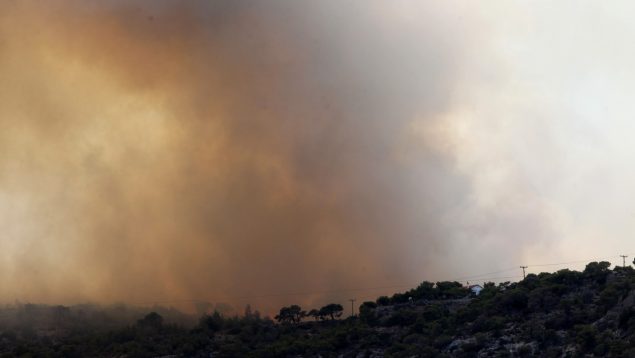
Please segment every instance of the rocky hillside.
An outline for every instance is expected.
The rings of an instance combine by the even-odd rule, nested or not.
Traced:
[[[635,357],[635,271],[631,267],[610,269],[609,262],[591,262],[583,272],[564,270],[553,273],[531,274],[519,283],[486,284],[479,296],[472,296],[469,290],[455,282],[423,283],[414,289],[361,304],[359,317],[337,319],[341,306],[334,304],[307,313],[297,306],[283,308],[275,321],[250,311],[241,317],[224,317],[217,313],[202,317],[194,329],[164,322],[160,314],[152,313],[132,324],[119,328],[100,328],[85,319],[74,320],[72,311],[59,323],[61,335],[43,335],[21,326],[0,328],[0,356],[129,357],[376,357]]]
[[[381,351],[387,355],[409,356],[492,357],[517,356],[541,356],[552,357],[597,356],[635,357],[635,285],[635,272],[631,267],[610,269],[607,262],[589,263],[583,272],[565,270],[537,275],[528,275],[526,279],[518,283],[488,284],[480,295],[461,307],[455,300],[437,301],[419,301],[412,305],[394,304],[384,307],[368,303],[361,319],[378,332],[388,329],[390,345]]]

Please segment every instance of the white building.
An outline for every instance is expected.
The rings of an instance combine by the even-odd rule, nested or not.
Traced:
[[[483,288],[482,286],[477,284],[478,285],[470,285],[469,288],[471,292],[475,295],[479,295]]]

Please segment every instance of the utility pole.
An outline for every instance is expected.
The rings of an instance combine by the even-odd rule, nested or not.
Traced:
[[[349,299],[349,300],[351,303],[351,317],[355,316],[354,315],[354,303],[356,300],[354,297],[353,299]]]
[[[522,268],[523,274],[523,280],[526,278],[525,271],[526,268],[528,268],[528,266],[520,266],[521,270]]]
[[[618,256],[622,257],[623,261],[623,266],[625,269],[625,260],[627,256],[628,258],[628,255],[620,255]]]

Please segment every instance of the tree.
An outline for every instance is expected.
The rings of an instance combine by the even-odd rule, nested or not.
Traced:
[[[446,281],[441,282],[437,282],[436,285],[439,294],[438,298],[447,299],[460,298],[468,296],[470,292],[468,288],[463,287],[461,283],[454,281],[455,282]]]
[[[214,311],[213,315],[206,315],[201,318],[200,322],[200,326],[212,332],[216,332],[221,330],[224,325],[224,320],[222,316],[218,311]]]
[[[70,308],[65,306],[59,305],[54,307],[53,308],[53,314],[54,320],[57,325],[60,325],[68,321],[70,317]]]
[[[592,262],[586,265],[585,269],[583,273],[586,277],[591,278],[599,284],[604,284],[606,280],[606,277],[610,271],[608,270],[612,263],[605,261],[600,262]]]
[[[434,283],[426,281],[423,281],[418,287],[411,291],[410,295],[416,299],[432,299],[436,298],[435,296]]]
[[[337,318],[341,317],[341,316],[343,312],[343,306],[339,304],[332,303],[320,308],[319,313],[321,319],[325,319],[325,317],[330,317],[331,320],[335,320]]]
[[[592,262],[586,265],[584,272],[586,274],[604,273],[608,272],[609,266],[610,268],[611,263],[606,261],[602,261],[600,262]]]
[[[137,321],[137,325],[141,327],[147,327],[152,328],[159,329],[162,327],[163,321],[163,317],[157,313],[156,312],[152,312],[148,314],[144,317],[144,318]]]
[[[259,320],[260,318],[260,312],[257,310],[252,310],[251,305],[247,304],[245,308],[244,314],[244,318],[248,320]]]
[[[276,320],[281,323],[299,323],[302,319],[302,318],[306,316],[306,312],[302,310],[300,306],[296,305],[292,305],[288,307],[282,307],[279,312],[279,314],[275,316]]]
[[[320,318],[319,310],[315,309],[311,309],[307,314],[307,316],[314,318],[316,321]]]
[[[366,302],[359,306],[359,315],[360,319],[364,322],[370,323],[374,323],[375,319],[375,309],[376,309],[378,305],[374,302],[370,301],[366,301]]]

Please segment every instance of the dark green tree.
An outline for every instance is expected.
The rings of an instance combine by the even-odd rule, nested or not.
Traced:
[[[214,311],[213,315],[206,315],[201,318],[200,323],[201,327],[212,332],[216,332],[221,330],[224,325],[224,320],[222,316],[218,311]]]
[[[276,320],[281,323],[299,323],[302,319],[302,318],[306,316],[306,312],[302,310],[300,306],[296,305],[292,305],[290,306],[281,308],[278,315],[274,316]]]
[[[335,319],[340,317],[343,313],[343,306],[339,304],[332,303],[327,305],[320,308],[319,313],[321,319],[326,319],[324,318],[328,317],[332,320],[336,320]]]
[[[156,312],[152,312],[148,314],[143,318],[137,321],[137,325],[141,327],[146,327],[150,328],[159,329],[162,327],[163,323],[163,317],[157,313]]]
[[[319,310],[315,309],[311,309],[307,314],[308,317],[312,317],[313,319],[317,321],[320,317]]]

